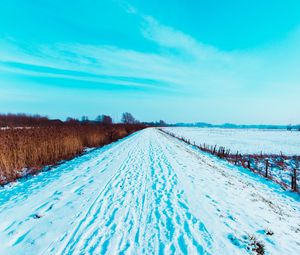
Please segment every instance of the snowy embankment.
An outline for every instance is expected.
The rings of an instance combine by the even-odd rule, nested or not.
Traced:
[[[0,255],[13,254],[120,254],[225,254],[300,254],[300,205],[298,195],[283,191],[280,187],[257,176],[203,154],[189,146],[155,129],[145,129],[118,142],[67,162],[53,170],[4,188],[0,190]]]
[[[236,165],[240,165],[251,170],[276,182],[286,189],[296,191],[300,191],[300,132],[296,131],[295,132],[280,130],[237,129],[205,128],[196,128],[169,127],[161,129],[165,132],[186,142],[197,146],[203,150],[215,155],[218,155],[223,158]]]
[[[166,127],[165,130],[174,134],[177,136],[186,138],[196,142],[196,144],[202,144],[222,146],[232,151],[233,153],[237,152],[244,154],[282,154],[293,156],[294,155],[300,155],[300,131],[275,130],[247,129],[236,129],[214,128],[202,128],[180,127]]]

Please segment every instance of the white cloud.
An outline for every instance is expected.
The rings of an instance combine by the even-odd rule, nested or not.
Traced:
[[[141,32],[147,40],[152,41],[157,47],[157,52],[141,52],[108,45],[59,44],[53,45],[20,45],[14,41],[0,41],[0,61],[8,61],[67,70],[85,72],[92,75],[104,75],[109,77],[83,77],[79,75],[63,74],[54,73],[50,74],[41,73],[41,71],[22,71],[9,67],[11,72],[26,72],[30,75],[46,75],[53,77],[65,77],[80,80],[87,80],[99,82],[108,82],[125,86],[146,87],[185,94],[181,97],[203,99],[220,100],[224,97],[233,98],[251,98],[255,104],[255,97],[260,97],[262,92],[268,98],[268,102],[278,103],[283,94],[288,95],[290,90],[294,93],[300,93],[300,79],[298,69],[300,65],[300,32],[296,31],[287,39],[277,44],[257,49],[245,51],[232,51],[228,52],[222,51],[210,45],[206,45],[196,40],[191,36],[173,28],[162,25],[152,17],[143,17],[143,26]],[[135,15],[139,15],[135,9],[129,7],[127,11]],[[134,80],[124,80],[118,76],[128,77]],[[147,84],[147,80],[154,81],[155,85]]]

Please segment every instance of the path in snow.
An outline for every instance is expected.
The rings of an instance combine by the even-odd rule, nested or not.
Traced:
[[[266,254],[300,254],[300,206],[299,199],[280,189],[280,187],[248,172],[214,159],[155,129],[146,129],[118,142],[94,151],[65,163],[51,171],[42,173],[37,176],[0,190],[0,254],[24,255],[29,254],[169,254],[257,254],[250,250],[255,246],[249,236],[253,236],[258,242],[264,245]]]

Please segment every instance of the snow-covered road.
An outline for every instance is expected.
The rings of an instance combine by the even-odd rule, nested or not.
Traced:
[[[231,166],[212,157],[204,154],[156,129],[148,128],[118,142],[94,151],[65,163],[52,170],[0,190],[0,254],[24,255],[41,254],[154,254],[213,254],[217,255],[250,254],[262,254],[262,249],[267,254],[300,254],[300,203],[298,197],[282,190],[280,187],[244,170]]]

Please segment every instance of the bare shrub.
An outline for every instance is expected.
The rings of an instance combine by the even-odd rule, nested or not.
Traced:
[[[248,249],[250,249],[254,252],[259,255],[264,255],[265,253],[265,247],[263,243],[261,241],[257,240],[257,238],[256,237],[252,235],[253,236],[249,236],[250,243],[249,244]]]

